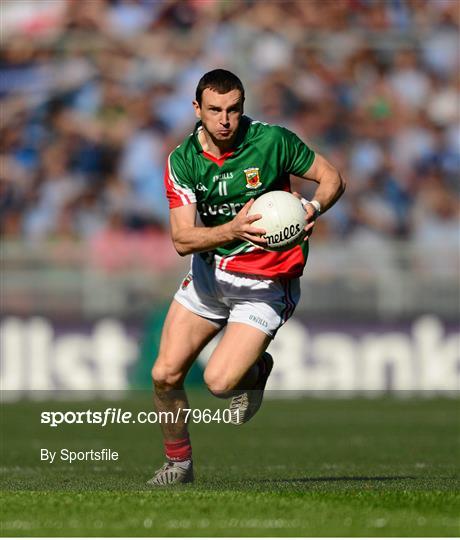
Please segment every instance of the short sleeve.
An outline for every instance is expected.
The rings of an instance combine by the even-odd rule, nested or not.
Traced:
[[[281,134],[283,141],[283,145],[284,163],[286,172],[297,176],[301,176],[309,169],[313,162],[315,157],[315,152],[304,143],[297,135],[285,128],[281,128]]]
[[[164,180],[166,191],[170,209],[191,204],[196,203],[196,197],[193,182],[181,159],[177,155],[174,151],[169,156],[166,164]]]

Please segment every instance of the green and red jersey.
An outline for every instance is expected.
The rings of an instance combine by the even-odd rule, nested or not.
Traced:
[[[195,203],[203,225],[209,227],[220,225],[232,220],[249,199],[258,197],[264,193],[276,190],[290,191],[290,174],[301,176],[310,168],[315,156],[314,152],[293,133],[285,128],[256,121],[242,116],[234,149],[218,159],[203,151],[197,135],[202,128],[199,121],[193,133],[169,155],[165,175],[165,185],[170,208],[174,208]],[[296,277],[302,274],[308,252],[308,243],[304,243],[284,252],[269,252],[244,241],[238,240],[215,249],[211,252],[218,267],[232,272],[269,277]]]

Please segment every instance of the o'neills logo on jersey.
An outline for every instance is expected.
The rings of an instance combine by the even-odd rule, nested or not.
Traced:
[[[220,215],[231,216],[235,216],[244,205],[244,203],[231,203],[215,204],[211,204],[201,203],[199,206],[199,214],[202,216],[215,216]]]
[[[250,189],[254,189],[260,186],[261,184],[259,172],[259,168],[255,167],[250,168],[246,169],[244,171],[246,177],[247,185],[246,183],[246,188]]]

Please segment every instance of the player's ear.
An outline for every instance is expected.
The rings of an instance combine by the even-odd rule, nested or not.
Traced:
[[[199,104],[195,99],[192,103],[194,108],[196,117],[199,119],[201,119],[201,108]]]

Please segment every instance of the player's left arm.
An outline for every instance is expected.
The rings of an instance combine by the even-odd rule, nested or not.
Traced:
[[[301,177],[316,182],[318,186],[311,201],[304,205],[307,215],[307,220],[310,224],[318,215],[323,213],[333,206],[345,191],[346,182],[338,170],[320,154],[316,153],[314,160],[311,166]]]

